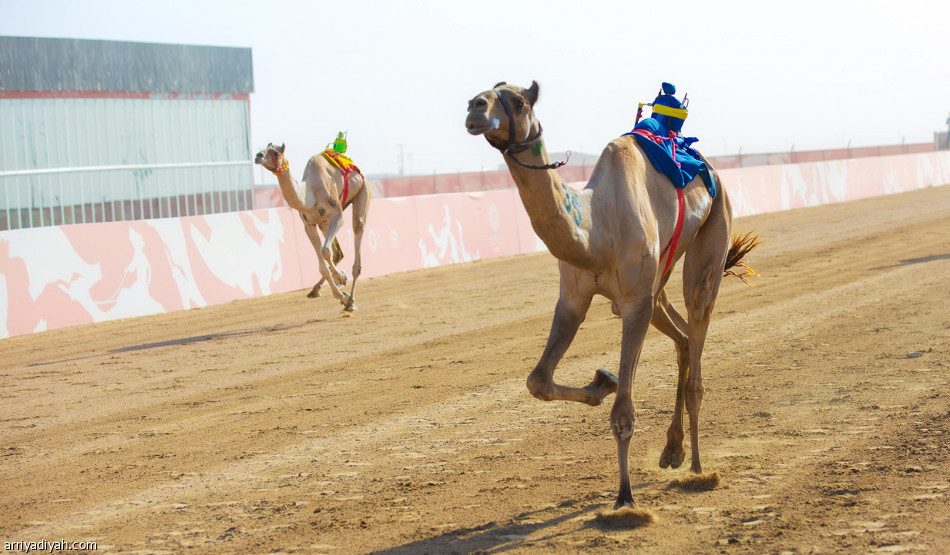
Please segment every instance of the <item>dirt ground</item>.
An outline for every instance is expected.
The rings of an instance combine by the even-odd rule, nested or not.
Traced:
[[[607,427],[612,396],[601,407],[536,401],[523,385],[543,349],[557,295],[557,265],[547,252],[362,280],[357,288],[358,312],[346,316],[332,298],[306,299],[302,291],[177,313],[58,330],[0,341],[0,541],[96,541],[99,552],[384,553],[502,552],[611,553],[950,552],[950,185],[905,194],[735,220],[737,230],[756,230],[766,241],[750,258],[762,276],[751,289],[733,277],[723,282],[704,357],[705,396],[700,431],[704,470],[719,472],[723,483],[710,491],[683,491],[670,483],[688,474],[688,462],[676,471],[657,467],[672,411],[676,368],[672,342],[651,329],[633,389],[638,419],[630,456],[634,496],[658,521],[640,528],[603,524],[594,517],[613,506],[618,481],[615,443]],[[617,371],[621,323],[598,297],[556,376],[564,384],[585,385],[599,367]],[[682,306],[678,277],[669,286],[675,305]]]

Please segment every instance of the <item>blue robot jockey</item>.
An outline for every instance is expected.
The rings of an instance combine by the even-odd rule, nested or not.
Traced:
[[[660,172],[668,176],[677,189],[681,189],[698,175],[702,177],[711,196],[715,198],[716,190],[708,168],[701,155],[690,146],[699,139],[692,137],[682,137],[680,133],[688,113],[687,109],[688,99],[684,97],[684,102],[680,102],[675,96],[676,90],[674,84],[663,82],[655,100],[649,104],[640,103],[638,107],[637,120],[634,129],[627,134],[635,137],[643,148],[654,167]],[[651,118],[641,119],[644,105],[652,107]]]

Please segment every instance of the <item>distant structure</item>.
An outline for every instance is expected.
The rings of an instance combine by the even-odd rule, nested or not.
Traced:
[[[0,37],[0,230],[66,224],[198,215],[253,208],[253,170],[249,141],[249,94],[254,91],[251,48],[236,48],[49,38]]]

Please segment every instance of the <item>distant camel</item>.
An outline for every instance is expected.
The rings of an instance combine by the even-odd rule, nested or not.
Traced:
[[[330,159],[336,154],[329,150],[311,157],[304,171],[303,182],[298,186],[289,169],[289,163],[284,157],[285,145],[276,146],[272,143],[256,154],[255,162],[272,172],[277,178],[283,197],[289,206],[298,211],[303,222],[305,231],[318,256],[321,277],[307,296],[317,298],[322,282],[327,281],[333,294],[344,306],[344,310],[351,311],[356,308],[354,298],[355,284],[361,272],[361,242],[369,207],[371,194],[364,177],[355,166],[348,167],[345,172]],[[341,290],[347,279],[345,274],[337,270],[336,266],[343,257],[336,235],[342,225],[343,210],[353,204],[354,258],[352,282],[349,294]],[[324,238],[322,245],[317,232],[318,227]]]
[[[731,267],[740,267],[739,276],[751,271],[741,260],[757,243],[757,238],[731,236],[732,213],[729,198],[714,170],[710,169],[718,194],[713,198],[699,177],[681,189],[683,205],[669,178],[655,170],[633,136],[623,136],[610,142],[600,157],[585,189],[579,192],[564,186],[542,143],[542,129],[533,110],[540,90],[536,81],[527,89],[500,83],[469,101],[466,128],[471,135],[483,134],[491,145],[502,152],[535,232],[559,261],[560,291],[549,336],[540,360],[526,381],[530,393],[541,400],[570,400],[598,406],[609,393],[617,394],[610,416],[611,428],[619,449],[620,485],[616,508],[634,506],[628,468],[628,453],[635,420],[631,391],[645,335],[651,323],[675,342],[679,372],[674,410],[666,446],[659,460],[660,467],[678,467],[684,459],[683,406],[689,413],[692,473],[701,473],[699,450],[699,416],[704,390],[701,369],[701,354],[721,279]],[[574,338],[596,293],[614,302],[622,319],[619,379],[605,370],[598,370],[592,383],[582,388],[562,386],[553,381],[554,370]],[[664,288],[676,261],[683,257],[683,289],[687,316],[686,320],[670,304]]]

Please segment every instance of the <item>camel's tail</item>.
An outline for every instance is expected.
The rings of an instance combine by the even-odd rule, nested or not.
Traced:
[[[336,237],[334,237],[332,243],[332,249],[333,253],[332,258],[334,266],[335,266],[344,258],[343,252],[338,241]]]
[[[757,277],[760,275],[745,263],[744,259],[752,250],[763,242],[758,235],[753,235],[751,231],[743,235],[737,233],[733,234],[724,269],[724,276],[735,276],[742,280],[745,284],[751,287],[755,285],[749,282],[749,277]]]

